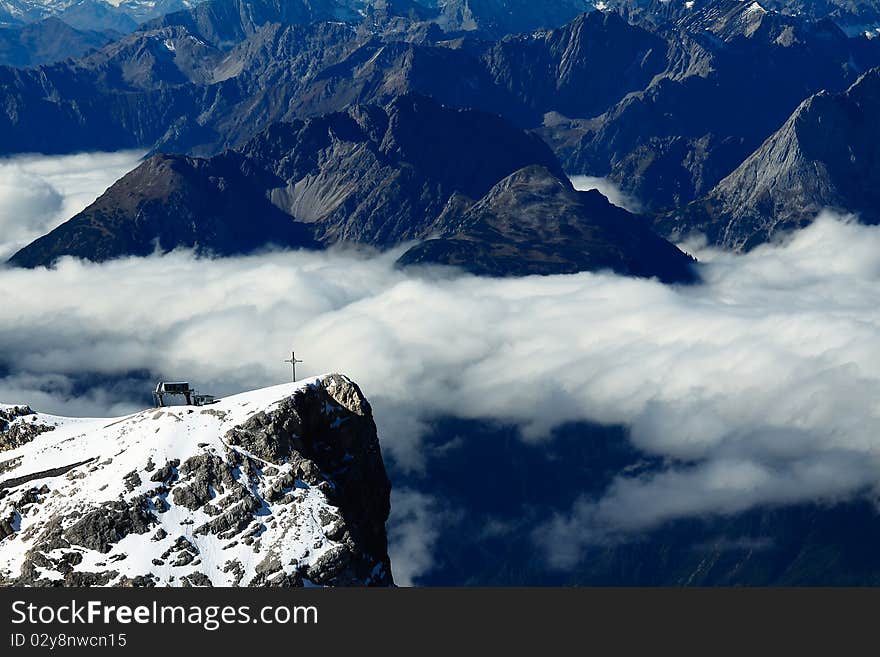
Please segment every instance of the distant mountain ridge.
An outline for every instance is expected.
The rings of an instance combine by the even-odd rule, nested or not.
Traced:
[[[59,62],[69,58],[76,58],[110,43],[119,37],[119,33],[107,31],[79,30],[53,16],[40,21],[20,26],[0,28],[0,65],[7,65],[17,67],[26,67]]]
[[[692,259],[653,234],[647,221],[611,205],[597,194],[575,192],[549,148],[538,138],[520,130],[498,117],[471,110],[453,110],[419,96],[400,96],[385,106],[356,106],[345,112],[271,126],[240,149],[206,159],[156,155],[116,183],[86,210],[15,254],[9,263],[26,267],[47,266],[66,255],[101,261],[117,257],[188,247],[214,256],[250,252],[267,245],[311,248],[342,243],[386,248],[439,235],[455,239],[464,236],[469,247],[480,244],[484,255],[464,260],[434,249],[404,257],[402,263],[452,264],[480,274],[510,275],[608,269],[675,282],[693,281]],[[523,245],[522,230],[536,230],[518,219],[527,216],[538,222],[536,238]],[[555,204],[565,208],[565,219],[548,216]],[[521,246],[519,254],[497,257],[517,242]],[[487,221],[493,226],[491,234],[473,232]],[[547,187],[558,190],[558,204],[546,196]]]
[[[141,147],[163,152],[209,155],[242,145],[271,124],[341,111],[354,104],[382,104],[403,93],[419,93],[448,105],[497,113],[525,128],[538,130],[570,173],[609,177],[653,211],[662,212],[703,196],[762,143],[805,98],[821,90],[843,91],[869,68],[880,64],[880,40],[851,39],[830,21],[812,22],[763,9],[760,5],[721,0],[670,23],[648,29],[629,24],[615,12],[586,12],[562,27],[488,41],[482,32],[444,33],[436,23],[426,24],[417,5],[389,5],[380,24],[375,3],[368,11],[332,1],[214,0],[188,10],[171,14],[79,61],[27,71],[0,70],[6,101],[0,117],[1,148],[6,152],[54,152]],[[58,126],[61,138],[49,139],[37,126],[48,123]]]
[[[759,4],[724,0],[692,13],[680,22],[655,29],[656,34],[666,35],[669,45],[664,69],[645,88],[627,96],[595,117],[577,117],[558,112],[548,115],[541,133],[571,172],[610,177],[650,209],[660,211],[683,205],[706,193],[735,168],[768,137],[805,98],[822,90],[843,91],[866,70],[880,63],[880,40],[850,39],[830,21],[811,22],[764,10]]]
[[[4,0],[0,5],[0,25],[19,26],[41,21],[47,18],[56,18],[79,30],[90,31],[113,31],[121,33],[132,32],[140,23],[170,12],[193,6],[201,0],[122,0],[112,3],[105,0]]]

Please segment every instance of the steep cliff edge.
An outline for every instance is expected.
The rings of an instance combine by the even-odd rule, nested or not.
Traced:
[[[70,419],[39,414],[24,406],[0,408],[0,584],[18,586],[215,586],[392,585],[385,526],[390,509],[390,490],[370,406],[356,384],[337,374],[233,396],[206,407],[177,406],[148,410],[118,419]]]

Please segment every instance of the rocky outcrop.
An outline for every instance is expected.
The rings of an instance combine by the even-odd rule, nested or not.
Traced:
[[[79,449],[95,457],[68,469],[42,470],[27,480],[26,472],[58,450],[20,447],[10,472],[18,477],[0,483],[0,576],[4,583],[19,586],[214,586],[391,585],[392,581],[385,528],[390,508],[390,490],[370,406],[357,385],[342,375],[330,375],[308,382],[233,397],[208,408],[175,407],[138,414],[114,423],[103,422],[71,428],[61,422],[52,440],[76,440]]]
[[[11,450],[28,443],[41,434],[54,429],[52,425],[38,421],[37,414],[27,406],[15,406],[13,407],[0,407],[0,452]]]

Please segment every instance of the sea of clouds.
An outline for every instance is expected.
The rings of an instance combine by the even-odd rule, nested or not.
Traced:
[[[44,234],[83,209],[111,184],[135,166],[144,153],[140,151],[123,151],[112,153],[89,153],[50,157],[39,155],[22,155],[0,159],[0,260],[4,260],[34,239]]]
[[[120,415],[145,403],[104,384],[137,371],[193,381],[199,389],[224,394],[277,383],[290,374],[282,359],[295,347],[304,376],[339,370],[357,380],[373,405],[385,453],[398,467],[415,471],[427,467],[421,443],[427,421],[442,416],[499,420],[519,426],[523,440],[540,442],[562,423],[583,420],[630,426],[633,443],[665,464],[659,470],[636,475],[622,472],[599,499],[579,499],[535,531],[536,544],[551,564],[564,568],[576,563],[584,545],[650,529],[675,518],[736,513],[756,507],[877,495],[880,478],[880,230],[825,213],[809,228],[741,256],[689,246],[701,260],[702,284],[684,288],[604,273],[488,280],[441,269],[402,272],[394,267],[395,253],[327,252],[277,252],[220,260],[199,259],[189,252],[95,264],[66,259],[50,270],[0,269],[0,400],[63,415]],[[439,507],[426,491],[396,491],[391,553],[402,584],[430,568]],[[79,379],[84,372],[98,374],[86,385]]]

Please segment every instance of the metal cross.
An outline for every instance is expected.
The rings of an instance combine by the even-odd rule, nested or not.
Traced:
[[[293,382],[296,382],[296,364],[304,362],[304,361],[296,359],[295,352],[292,352],[291,359],[283,361],[292,365],[292,378]]]

